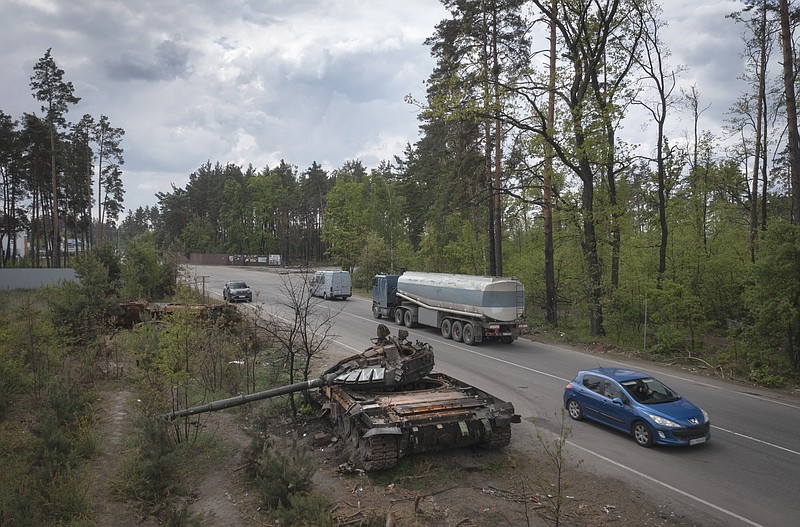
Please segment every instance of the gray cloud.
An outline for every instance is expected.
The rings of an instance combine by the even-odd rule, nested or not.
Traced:
[[[123,52],[117,60],[107,60],[106,67],[109,78],[116,81],[136,80],[155,81],[171,80],[188,77],[190,73],[188,65],[189,49],[171,40],[164,40],[150,53],[145,54],[140,51]]]
[[[191,2],[176,0],[41,0],[0,0],[0,72],[0,110],[16,118],[39,109],[28,88],[33,66],[48,48],[82,100],[67,116],[74,121],[85,113],[108,116],[112,125],[124,128],[126,209],[156,204],[155,193],[170,191],[170,184],[185,185],[188,175],[208,160],[275,167],[282,159],[305,170],[314,160],[330,171],[349,159],[360,158],[368,168],[401,153],[406,143],[418,139],[417,110],[402,101],[407,93],[424,100],[424,83],[434,65],[424,41],[446,13],[439,0],[415,0],[367,2],[355,0],[202,0]],[[714,108],[715,122],[737,95],[739,31],[723,16],[739,3],[707,0],[665,0],[664,18],[670,21],[672,33],[665,33],[675,63],[689,66],[685,82],[695,81]]]

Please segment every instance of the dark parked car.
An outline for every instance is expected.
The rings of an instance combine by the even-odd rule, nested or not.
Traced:
[[[223,297],[225,301],[232,302],[243,301],[252,302],[252,291],[246,283],[241,281],[230,281],[225,284],[223,291]]]
[[[649,375],[634,370],[614,368],[598,368],[579,372],[574,380],[566,385],[563,397],[565,407],[571,418],[577,420],[587,418],[631,435],[640,446],[648,447],[653,444],[668,445],[695,445],[705,443],[710,440],[710,421],[706,412]]]

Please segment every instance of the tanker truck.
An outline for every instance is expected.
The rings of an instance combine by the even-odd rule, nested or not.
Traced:
[[[488,340],[496,340],[509,344],[518,338],[529,326],[523,319],[525,315],[525,297],[523,284],[515,278],[416,272],[406,272],[400,275],[380,274],[373,277],[372,284],[373,297],[372,312],[376,320],[384,317],[392,319],[399,325],[409,327],[418,324],[438,328],[444,338],[471,345]]]

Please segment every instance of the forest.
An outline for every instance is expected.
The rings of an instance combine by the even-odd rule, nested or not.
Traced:
[[[451,15],[437,24],[426,43],[435,59],[424,100],[408,99],[419,111],[421,138],[375,168],[367,168],[356,158],[330,170],[315,162],[303,168],[285,160],[272,167],[241,166],[223,160],[205,163],[190,175],[188,185],[156,194],[157,204],[132,211],[122,220],[122,130],[90,115],[70,126],[64,116],[76,97],[48,52],[38,63],[30,84],[45,116],[26,115],[18,122],[0,113],[0,170],[3,186],[2,265],[60,266],[67,239],[92,247],[111,229],[123,250],[133,240],[173,253],[279,254],[288,265],[334,265],[353,271],[356,285],[366,287],[373,273],[409,270],[516,276],[525,283],[531,323],[579,341],[639,350],[653,357],[690,362],[725,376],[777,387],[796,381],[800,368],[800,154],[796,106],[796,8],[787,1],[748,0],[731,16],[741,27],[742,76],[749,88],[728,112],[728,127],[715,133],[698,127],[705,105],[701,87],[677,89],[682,66],[673,63],[661,35],[665,22],[659,2],[651,0],[442,0]],[[652,125],[636,145],[619,134],[634,110],[645,113]],[[14,234],[25,231],[41,249],[18,259]],[[669,137],[669,124],[679,118],[694,124],[689,137]]]

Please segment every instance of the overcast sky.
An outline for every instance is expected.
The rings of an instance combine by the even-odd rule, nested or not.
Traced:
[[[357,158],[370,170],[382,160],[391,160],[419,138],[416,108],[404,102],[405,94],[424,100],[424,83],[435,65],[423,43],[446,13],[438,0],[0,0],[0,109],[18,120],[25,112],[41,114],[40,103],[31,96],[30,81],[34,65],[48,49],[81,100],[66,117],[74,123],[84,114],[108,116],[111,126],[123,128],[125,210],[157,204],[156,193],[187,185],[189,175],[206,162],[275,167],[282,159],[303,171],[316,161],[329,171]],[[724,16],[741,5],[734,1],[692,0],[663,0],[664,18],[670,25],[663,35],[672,53],[671,63],[688,67],[682,78],[683,85],[697,84],[702,103],[713,105],[704,115],[703,127],[714,129],[743,88],[736,79],[741,73],[741,28]]]

